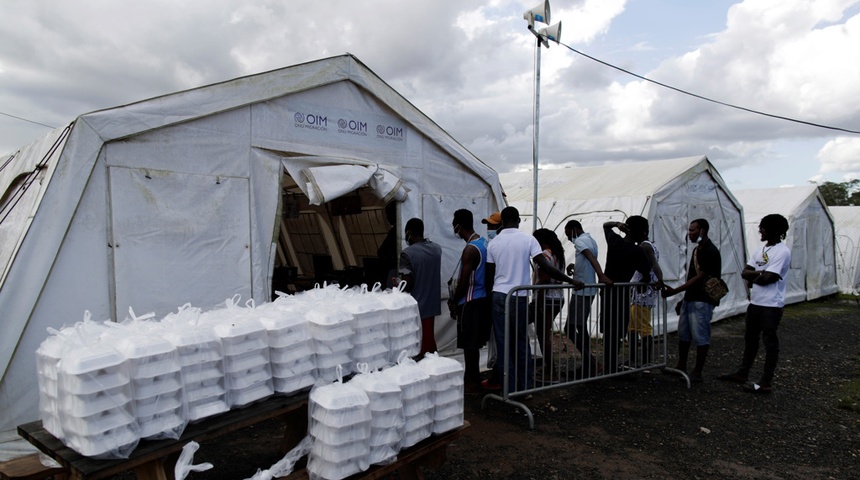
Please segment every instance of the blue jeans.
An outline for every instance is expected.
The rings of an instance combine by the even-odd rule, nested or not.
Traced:
[[[492,318],[495,343],[498,358],[494,368],[494,379],[501,384],[504,377],[504,366],[507,365],[510,376],[508,380],[508,392],[521,391],[530,388],[533,376],[530,351],[528,343],[527,327],[528,319],[528,296],[512,296],[510,305],[509,336],[506,342],[505,335],[505,300],[508,294],[493,292]],[[509,346],[508,356],[505,362],[505,344]]]
[[[679,341],[684,342],[691,342],[698,346],[710,345],[711,327],[711,322],[715,306],[705,302],[689,302],[684,300],[682,304],[678,327]]]

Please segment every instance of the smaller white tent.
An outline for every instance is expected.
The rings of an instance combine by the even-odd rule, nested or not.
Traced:
[[[833,219],[816,185],[797,187],[735,190],[735,195],[743,206],[746,232],[748,254],[764,245],[758,232],[759,223],[765,215],[776,213],[783,215],[789,221],[789,229],[785,241],[792,251],[791,269],[786,280],[786,304],[811,300],[837,292]]]
[[[574,258],[574,247],[564,236],[564,225],[570,220],[578,220],[597,242],[600,264],[605,266],[606,246],[602,225],[608,221],[623,221],[631,215],[640,215],[649,219],[651,235],[660,252],[660,262],[666,284],[676,287],[685,281],[692,244],[686,239],[689,222],[698,218],[707,219],[710,225],[710,237],[719,248],[722,259],[722,275],[731,290],[714,313],[714,321],[743,312],[748,304],[748,297],[740,273],[746,261],[743,223],[740,205],[728,190],[719,173],[705,156],[678,159],[547,170],[539,170],[538,203],[539,228],[548,228],[556,232],[565,248],[566,263]],[[522,218],[521,229],[531,231],[533,223],[533,171],[499,174],[508,203],[518,209]],[[677,330],[677,315],[668,316],[669,331]],[[670,311],[683,295],[670,297]]]
[[[860,206],[835,206],[829,208],[835,223],[837,280],[839,291],[846,294],[860,295]]]

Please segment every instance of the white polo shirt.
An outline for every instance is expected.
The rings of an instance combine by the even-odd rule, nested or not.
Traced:
[[[488,245],[487,263],[495,264],[495,271],[493,291],[506,294],[516,286],[525,285],[531,285],[531,259],[542,254],[541,246],[534,237],[515,228],[504,228]],[[521,296],[528,295],[528,291],[522,290],[516,293]]]

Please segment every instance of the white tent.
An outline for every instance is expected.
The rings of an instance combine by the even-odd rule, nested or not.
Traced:
[[[837,281],[840,292],[853,295],[860,295],[860,206],[831,206],[829,210],[834,220],[836,240],[836,253]]]
[[[47,335],[46,329],[80,321],[86,309],[97,319],[123,320],[129,307],[163,316],[186,302],[208,309],[237,293],[258,303],[270,300],[273,274],[281,266],[293,285],[337,278],[366,278],[378,263],[377,248],[389,229],[384,212],[386,202],[397,201],[397,244],[402,248],[403,225],[411,216],[424,219],[427,236],[444,247],[443,276],[453,270],[463,246],[451,233],[450,221],[456,208],[470,208],[479,219],[504,205],[497,173],[480,161],[352,55],[341,55],[79,116],[73,123],[0,160],[0,311],[3,333],[0,337],[0,431],[9,432],[15,425],[38,418],[34,351]],[[451,344],[457,332],[445,309],[436,324],[439,345]]]
[[[564,225],[570,220],[578,220],[597,242],[601,265],[605,265],[606,245],[602,225],[608,221],[622,221],[633,214],[649,218],[652,238],[660,252],[660,262],[666,284],[677,286],[685,281],[687,264],[692,247],[687,238],[688,222],[698,218],[707,219],[710,225],[710,237],[719,248],[722,258],[722,275],[730,290],[714,313],[714,321],[743,312],[748,304],[747,292],[739,275],[746,259],[740,206],[726,187],[720,175],[705,156],[678,159],[547,170],[539,170],[538,205],[539,226],[555,230],[565,247],[566,262],[573,261],[574,247],[564,236]],[[533,172],[500,174],[509,205],[517,207],[523,220],[520,228],[531,232],[533,221]],[[677,329],[677,316],[670,314],[668,318],[669,331]],[[670,297],[669,312],[682,296]]]
[[[791,249],[792,256],[791,267],[786,282],[786,303],[795,303],[814,299],[837,292],[834,235],[834,224],[825,202],[816,185],[796,187],[736,190],[734,193],[743,206],[746,232],[748,254],[764,245],[758,232],[759,223],[766,214],[777,213],[782,215],[789,221],[789,228],[785,242]]]

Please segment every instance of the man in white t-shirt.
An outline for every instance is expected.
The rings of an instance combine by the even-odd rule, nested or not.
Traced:
[[[508,382],[508,392],[520,391],[530,388],[532,384],[532,375],[527,333],[527,322],[528,290],[519,290],[514,293],[509,308],[509,336],[506,342],[505,336],[505,303],[508,293],[516,287],[531,284],[531,260],[552,278],[571,283],[581,288],[584,284],[571,278],[555,267],[546,259],[538,242],[533,236],[519,230],[520,219],[518,210],[513,207],[507,207],[501,211],[502,230],[487,246],[486,289],[492,292],[492,309],[493,331],[499,361],[496,361],[492,377],[481,383],[483,387],[491,390],[500,389],[504,378],[504,365],[508,365],[509,373],[511,377]],[[506,343],[509,349],[506,364],[504,358]]]
[[[751,259],[742,272],[742,277],[751,288],[750,303],[746,315],[745,346],[741,364],[736,372],[719,376],[720,380],[741,383],[745,383],[744,390],[756,394],[767,394],[772,392],[772,383],[779,355],[779,345],[777,330],[782,316],[785,299],[785,285],[791,262],[791,253],[788,247],[782,242],[789,227],[787,220],[780,214],[769,214],[762,219],[759,226],[759,232],[765,245],[751,253]],[[749,373],[757,355],[760,336],[765,347],[765,361],[762,374],[758,383],[748,381]]]

